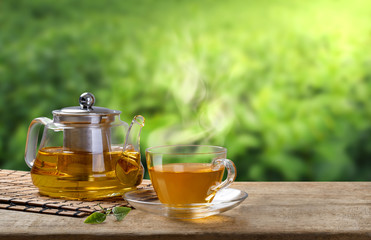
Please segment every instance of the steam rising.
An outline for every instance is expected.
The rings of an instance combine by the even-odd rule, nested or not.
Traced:
[[[215,78],[225,77],[221,72],[222,68],[216,68],[213,76],[204,74],[209,71],[205,67],[210,56],[206,57],[203,51],[196,55],[194,53],[195,43],[184,32],[183,37],[174,35],[171,40],[174,45],[169,47],[169,50],[172,54],[172,58],[164,60],[160,69],[165,71],[159,71],[155,79],[168,84],[168,99],[174,103],[174,113],[173,118],[167,119],[162,128],[158,128],[150,133],[148,140],[148,146],[175,144],[209,144],[216,141],[213,138],[229,131],[233,124],[234,116],[232,105],[233,98],[222,90],[227,86],[213,84],[221,81]],[[217,144],[223,144],[224,139],[217,139]],[[221,60],[221,65],[226,63]],[[205,43],[206,47],[210,45]],[[165,77],[167,81],[163,81]]]

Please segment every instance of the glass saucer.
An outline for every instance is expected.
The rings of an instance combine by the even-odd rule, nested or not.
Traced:
[[[193,219],[202,218],[218,214],[229,210],[239,205],[243,201],[247,198],[248,194],[245,192],[237,189],[229,188],[223,189],[218,191],[211,203],[189,204],[178,207],[171,205],[162,204],[159,200],[153,188],[147,188],[126,192],[123,196],[125,200],[129,202],[131,206],[135,207],[137,209],[151,213],[168,217],[178,219]]]

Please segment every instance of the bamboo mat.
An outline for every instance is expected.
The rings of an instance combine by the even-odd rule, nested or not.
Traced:
[[[46,214],[50,214],[77,217],[84,217],[96,211],[100,210],[99,204],[104,208],[110,208],[120,206],[132,207],[121,197],[111,198],[109,200],[89,201],[78,201],[52,198],[40,195],[37,188],[32,183],[31,177],[29,172],[23,171],[8,170],[0,169],[0,209],[16,210]],[[150,187],[150,180],[143,180],[142,184],[137,187],[139,188]]]

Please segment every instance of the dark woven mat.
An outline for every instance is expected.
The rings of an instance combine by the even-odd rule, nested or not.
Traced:
[[[58,215],[77,217],[84,217],[91,214],[93,212],[100,210],[99,204],[104,208],[110,208],[118,206],[124,206],[131,207],[122,197],[110,198],[109,200],[89,201],[77,201],[52,198],[40,195],[37,188],[32,183],[31,177],[29,172],[24,171],[6,170],[0,169],[0,209],[14,210]],[[150,180],[143,180],[142,184],[138,188],[150,187]]]

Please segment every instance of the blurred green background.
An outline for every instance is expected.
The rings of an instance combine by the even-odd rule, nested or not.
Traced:
[[[291,0],[237,1],[186,0],[178,1],[62,0],[58,1],[36,0],[1,0],[0,8],[0,168],[28,170],[24,160],[24,150],[28,126],[32,119],[41,116],[52,117],[51,110],[78,105],[78,96],[88,90],[96,95],[96,105],[123,111],[121,118],[129,123],[134,115],[141,114],[146,117],[146,124],[141,137],[142,154],[146,147],[167,144],[198,143],[220,145],[228,148],[228,157],[234,161],[238,169],[238,180],[371,180],[371,1],[315,0],[311,1]]]

